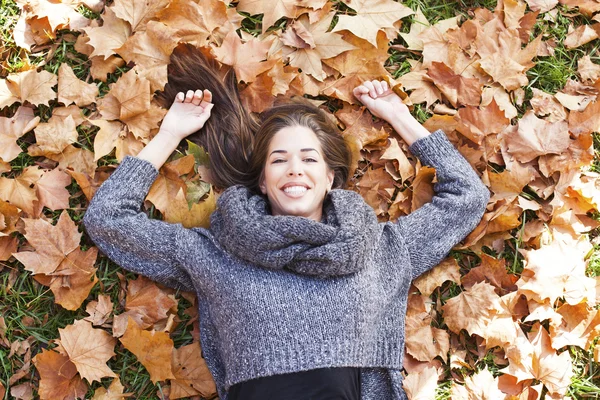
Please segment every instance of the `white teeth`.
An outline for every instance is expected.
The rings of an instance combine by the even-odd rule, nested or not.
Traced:
[[[307,191],[307,188],[302,186],[293,186],[289,187],[286,187],[284,190],[285,193],[289,193],[294,194],[303,193]]]

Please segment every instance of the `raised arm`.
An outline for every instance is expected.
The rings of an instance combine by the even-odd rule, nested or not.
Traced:
[[[190,277],[179,262],[179,245],[191,232],[180,225],[150,219],[141,210],[141,206],[151,186],[158,174],[158,170],[184,137],[200,129],[209,117],[212,106],[210,92],[190,92],[186,95],[180,93],[164,119],[159,132],[139,154],[138,157],[126,157],[117,169],[99,189],[92,200],[84,217],[84,225],[89,236],[106,255],[125,269],[138,273],[168,286],[188,291],[194,290]]]
[[[386,227],[392,235],[405,242],[411,259],[412,277],[416,277],[437,265],[449,252],[457,244],[477,226],[484,212],[489,199],[489,191],[472,167],[451,143],[443,132],[439,130],[431,134],[411,116],[408,109],[396,94],[389,90],[386,82],[373,81],[365,83],[355,89],[354,94],[373,114],[389,122],[409,145],[409,150],[421,160],[422,164],[435,167],[437,182],[434,186],[435,195],[431,201],[409,215],[399,218],[397,223],[389,223]]]

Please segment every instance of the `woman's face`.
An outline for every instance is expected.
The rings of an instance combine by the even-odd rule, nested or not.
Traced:
[[[321,220],[323,202],[327,191],[331,189],[334,177],[334,173],[327,165],[324,160],[320,143],[316,135],[311,129],[301,126],[289,126],[278,131],[273,137],[270,143],[262,180],[260,184],[261,191],[268,197],[273,215],[290,215],[306,217],[317,221]]]

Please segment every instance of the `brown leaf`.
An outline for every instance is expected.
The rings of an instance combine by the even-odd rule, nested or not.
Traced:
[[[589,55],[585,55],[578,60],[578,69],[577,71],[583,81],[593,82],[597,81],[600,77],[600,65],[592,62]]]
[[[510,120],[505,116],[505,112],[501,110],[494,98],[488,106],[475,107],[469,106],[459,109],[455,118],[458,122],[457,126],[457,130],[475,143],[480,145],[485,137],[490,134],[496,134],[501,132],[510,124]]]
[[[486,283],[477,283],[470,288],[448,300],[442,308],[444,315],[444,320],[449,329],[456,333],[460,333],[461,329],[464,329],[471,334],[479,332],[484,332],[490,320],[489,318],[490,312],[496,308],[494,304],[498,296],[494,291],[494,287]]]
[[[18,244],[18,238],[11,236],[2,236],[0,239],[0,261],[7,261],[12,255],[12,253],[16,252]]]
[[[133,319],[129,319],[125,334],[119,339],[125,348],[132,352],[136,356],[138,360],[147,370],[153,383],[168,379],[176,379],[172,371],[171,360],[174,349],[173,342],[170,338],[168,333],[164,332],[148,331],[140,329]]]
[[[183,0],[174,0],[163,10],[159,13],[159,21],[175,31],[174,37],[178,38],[182,42],[191,44],[197,47],[202,47],[207,45],[209,36],[212,30],[206,24],[204,15],[209,16],[212,12],[206,12],[204,7],[214,10],[214,14],[220,17],[220,23],[225,26],[228,22],[225,3],[218,1],[212,1],[212,7],[206,5],[207,1],[200,4]]]
[[[433,62],[427,73],[427,74],[455,108],[459,105],[468,105],[477,106],[481,103],[482,85],[477,79],[464,77],[453,72],[445,63]]]
[[[518,128],[507,132],[504,136],[508,152],[514,156],[519,161],[524,163],[532,160],[541,155],[550,153],[559,154],[567,149],[571,142],[569,135],[567,124],[565,121],[559,121],[555,123],[551,123],[536,117],[532,111],[528,111],[519,121]]]
[[[115,316],[113,324],[113,336],[122,336],[128,326],[128,320],[131,319],[142,329],[153,328],[156,323],[166,318],[177,309],[177,301],[164,290],[160,288],[153,282],[146,278],[139,276],[136,280],[130,281],[128,287],[125,308],[126,312]]]
[[[580,25],[575,29],[571,26],[569,26],[569,32],[565,38],[563,42],[565,46],[569,49],[575,48],[583,45],[599,37],[597,31],[588,25]]]
[[[427,74],[427,70],[420,70],[416,69],[400,77],[399,80],[406,91],[411,91],[409,97],[412,102],[416,104],[425,102],[428,109],[434,102],[442,100],[440,91],[431,81]]]
[[[58,74],[58,101],[67,106],[73,103],[80,107],[86,106],[92,103],[94,103],[99,93],[98,87],[93,83],[88,84],[78,79],[69,65],[64,63],[59,67]]]
[[[31,108],[20,106],[12,118],[0,117],[0,158],[4,161],[9,162],[15,159],[22,151],[19,145],[17,145],[16,140],[37,126],[40,120],[40,116],[35,116],[33,111]]]
[[[59,162],[59,168],[67,171],[68,168],[80,173],[85,173],[89,175],[93,175],[96,168],[96,164],[93,159],[95,155],[91,151],[81,148],[77,148],[69,144],[60,154],[41,154],[52,160]],[[34,156],[31,150],[29,150],[30,155]]]
[[[98,301],[92,301],[88,303],[86,307],[86,312],[90,315],[84,318],[84,320],[91,322],[93,326],[98,326],[102,325],[109,320],[113,311],[113,304],[108,295],[98,295]]]
[[[209,228],[210,224],[210,216],[216,208],[216,199],[213,191],[210,191],[208,197],[200,203],[194,203],[190,208],[182,189],[180,189],[174,199],[172,199],[165,213],[165,221],[172,223],[181,223],[185,228],[200,227]]]
[[[462,283],[465,289],[469,289],[475,284],[479,282],[486,282],[492,285],[499,290],[499,294],[503,294],[506,292],[514,291],[516,288],[515,282],[518,280],[518,276],[508,273],[506,266],[506,261],[503,259],[497,259],[486,254],[483,252],[480,256],[482,260],[480,265],[471,269],[469,272],[462,277]]]
[[[262,31],[263,33],[279,19],[283,17],[293,18],[297,16],[296,11],[297,0],[240,0],[237,7],[238,10],[247,12],[252,15],[257,14],[263,14],[262,25]]]
[[[569,130],[575,134],[578,134],[596,132],[600,131],[600,101],[595,101],[588,104],[586,108],[581,112],[571,112],[569,115]]]
[[[171,387],[170,398],[175,399],[199,395],[203,397],[209,397],[216,392],[216,386],[211,374],[201,353],[200,344],[196,342],[174,350],[172,358],[172,367],[175,378],[170,381]]]
[[[378,32],[385,28],[397,29],[394,24],[401,19],[415,13],[408,7],[395,1],[387,0],[346,0],[346,5],[356,11],[356,15],[340,15],[338,22],[332,32],[344,30],[348,30],[355,35],[368,41],[374,46],[378,46]]]
[[[89,57],[102,56],[105,60],[114,54],[126,41],[132,33],[130,24],[122,19],[117,17],[112,7],[106,7],[102,15],[103,25],[100,27],[89,27],[83,29],[89,37],[88,44],[94,48],[94,50]]]
[[[38,73],[34,70],[29,70],[19,73],[10,75],[4,80],[0,80],[0,109],[18,102],[24,103],[26,101],[33,105],[41,105],[39,104],[49,105],[49,101],[56,99],[56,93],[51,88],[57,84],[57,76],[44,70]]]
[[[90,123],[100,128],[94,138],[94,161],[98,160],[104,156],[112,152],[120,139],[126,135],[124,124],[118,121],[94,120],[90,120]]]
[[[34,215],[34,201],[38,200],[35,192],[35,188],[31,188],[41,177],[44,172],[36,166],[25,167],[22,174],[14,179],[0,177],[0,199],[10,202],[13,205],[18,207],[30,215]]]
[[[555,122],[567,119],[567,112],[554,96],[544,92],[536,88],[532,88],[533,96],[530,103],[536,115],[545,119],[549,122]]]
[[[452,390],[452,400],[486,400],[503,399],[507,396],[498,388],[498,378],[494,378],[490,371],[486,367],[472,376],[468,376],[465,380],[465,386],[456,385],[453,381]]]
[[[115,355],[114,350],[116,340],[103,330],[99,329],[94,329],[89,322],[82,320],[76,320],[73,324],[59,330],[61,345],[68,355],[70,360],[75,366],[80,375],[90,383],[97,381],[104,377],[116,377],[115,373],[106,365],[106,362]]]
[[[334,57],[348,50],[356,49],[356,47],[342,39],[342,35],[334,33],[328,32],[334,13],[330,13],[326,18],[321,18],[318,22],[311,24],[308,19],[308,16],[304,15],[297,19],[293,23],[286,31],[287,36],[282,35],[282,41],[287,46],[284,51],[289,60],[290,65],[300,68],[303,72],[311,75],[320,81],[326,78],[327,74],[323,71],[321,60]],[[294,32],[294,37],[288,32]]]
[[[254,81],[259,74],[268,70],[274,65],[275,60],[265,61],[271,44],[271,40],[259,40],[253,38],[243,43],[235,31],[231,31],[226,36],[221,46],[212,49],[218,61],[224,64],[232,66],[236,73],[238,80],[248,83]]]
[[[84,252],[78,248],[67,255],[65,259],[54,272],[45,275],[40,273],[33,278],[44,285],[49,286],[55,297],[55,302],[68,310],[72,311],[77,310],[88,296],[91,290],[98,280],[95,274],[96,270],[94,266],[97,256],[98,249],[94,247]]]
[[[128,62],[134,62],[141,76],[144,76],[150,83],[152,92],[159,90],[163,90],[164,86],[167,82],[167,66],[170,61],[170,56],[177,44],[178,40],[173,37],[174,30],[159,22],[151,21],[147,24],[147,29],[143,32],[139,32],[129,38],[122,47],[117,50],[119,55]]]
[[[539,11],[542,13],[544,13],[553,9],[558,4],[558,0],[525,0],[532,11]]]
[[[575,240],[566,236],[562,236],[536,250],[521,250],[525,259],[525,266],[520,279],[517,283],[520,293],[542,304],[548,298],[552,304],[560,297],[564,297],[568,304],[575,305],[584,301],[595,301],[595,280],[585,276],[585,257],[592,245],[584,239]]]
[[[47,274],[54,272],[65,259],[66,255],[79,248],[79,242],[82,234],[78,232],[77,227],[70,218],[66,211],[63,211],[56,225],[54,226],[44,220],[24,218],[25,228],[26,232],[24,236],[28,240],[29,244],[35,248],[36,252],[20,252],[12,255],[23,264],[26,270],[30,271],[34,274],[42,273]]]
[[[40,123],[35,129],[35,133],[37,146],[36,150],[44,153],[59,154],[70,144],[75,143],[77,140],[78,135],[73,117],[69,116],[64,120],[57,118],[50,118],[49,123]]]
[[[130,23],[131,27],[134,32],[140,31],[144,31],[148,22],[156,17],[159,12],[169,4],[169,0],[163,0],[148,2],[142,2],[131,0],[115,0],[112,6],[112,8],[116,16]]]
[[[30,382],[26,382],[21,384],[12,386],[10,392],[11,396],[15,399],[20,400],[33,400],[33,388]]]
[[[118,68],[124,66],[126,61],[121,58],[113,55],[104,60],[104,56],[99,56],[91,57],[91,62],[90,73],[93,78],[101,81],[106,83],[108,74],[114,73]]]
[[[82,398],[87,391],[87,386],[78,374],[75,365],[71,362],[67,356],[58,353],[54,351],[43,349],[42,352],[36,355],[33,360],[36,368],[40,376],[39,387],[39,395],[42,400],[72,400]]]
[[[458,264],[454,258],[447,257],[433,269],[418,277],[413,283],[422,295],[429,296],[438,287],[447,281],[451,281],[460,284],[460,273]]]
[[[499,371],[501,372],[516,377],[518,381],[529,379],[537,379],[541,381],[552,394],[565,395],[573,374],[569,352],[563,352],[559,356],[551,346],[550,338],[546,330],[537,323],[529,334],[527,339],[522,332],[520,338],[510,347],[506,350],[506,355],[509,360],[509,366]]]
[[[36,183],[37,192],[37,196],[41,207],[44,206],[54,211],[56,210],[69,208],[69,199],[70,195],[66,187],[71,184],[71,178],[68,174],[57,169],[54,169],[45,173]]]
[[[108,389],[101,387],[95,390],[92,400],[123,400],[127,395],[127,397],[131,394],[123,394],[124,386],[120,383],[119,377],[116,377],[111,383]]]
[[[403,387],[410,400],[428,400],[434,398],[437,387],[437,383],[440,376],[438,370],[434,367],[427,367],[422,372],[409,374],[403,381]]]
[[[400,147],[397,139],[391,137],[390,141],[390,145],[381,156],[381,159],[395,160],[397,163],[396,167],[399,172],[401,176],[401,180],[404,181],[413,177],[415,173],[414,166],[410,162],[404,152]]]
[[[380,79],[388,74],[383,65],[388,56],[388,40],[384,33],[380,33],[377,37],[377,43],[375,46],[351,34],[345,34],[343,37],[345,41],[355,47],[355,49],[344,52],[333,58],[322,61],[327,65],[339,71],[343,76],[327,85],[323,88],[323,94],[337,98],[350,103],[359,103],[352,93],[353,89],[367,80]]]
[[[556,322],[551,320],[550,327],[550,335],[552,339],[552,347],[556,350],[568,345],[577,346],[584,350],[588,349],[598,335],[600,335],[600,313],[595,309],[591,308],[585,303],[574,305],[564,304],[555,311],[562,316],[562,321]]]

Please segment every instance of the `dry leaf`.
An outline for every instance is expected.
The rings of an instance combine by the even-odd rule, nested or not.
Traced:
[[[77,398],[83,398],[88,389],[85,383],[78,374],[75,365],[70,361],[68,357],[51,350],[43,349],[42,352],[36,355],[33,360],[36,368],[40,376],[39,387],[39,395],[42,400],[53,400],[57,399],[64,400],[73,400]]]
[[[58,73],[58,101],[67,106],[73,103],[80,107],[86,106],[95,102],[99,92],[98,87],[93,83],[88,84],[78,79],[71,68],[71,67],[66,64],[61,64]]]
[[[147,331],[140,329],[132,319],[129,320],[125,334],[119,339],[125,348],[132,352],[136,356],[138,360],[148,371],[151,379],[153,383],[168,379],[175,379],[170,362],[174,349],[173,342],[166,332]]]
[[[76,320],[73,324],[59,330],[61,346],[65,351],[81,376],[90,383],[97,381],[104,377],[115,377],[115,374],[105,363],[115,355],[114,350],[116,340],[106,332],[100,329],[94,329],[89,322],[82,320]]]

